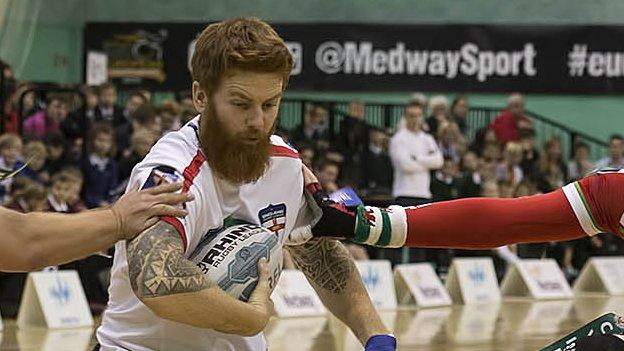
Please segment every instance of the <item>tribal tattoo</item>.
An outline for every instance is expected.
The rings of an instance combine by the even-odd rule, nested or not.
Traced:
[[[209,288],[211,284],[196,265],[184,257],[184,245],[175,228],[166,222],[161,221],[127,243],[127,254],[130,282],[133,290],[139,298],[150,298],[188,292],[193,292]]]
[[[329,292],[336,294],[343,292],[347,286],[350,278],[356,268],[348,251],[341,243],[336,240],[325,238],[314,238],[302,245],[292,246],[288,247],[296,267],[303,271],[308,279]]]

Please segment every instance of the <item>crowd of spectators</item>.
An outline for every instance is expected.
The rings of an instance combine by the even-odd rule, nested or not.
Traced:
[[[547,192],[584,176],[597,167],[624,167],[624,138],[614,134],[609,141],[608,156],[594,164],[589,158],[589,146],[582,142],[575,143],[573,157],[566,161],[560,138],[546,136],[542,145],[538,142],[532,121],[525,113],[522,94],[510,94],[507,106],[490,124],[473,131],[475,138],[470,138],[469,98],[460,94],[450,102],[442,95],[428,97],[420,93],[412,94],[397,125],[387,129],[369,125],[365,101],[353,101],[340,113],[339,128],[330,128],[330,112],[326,104],[308,104],[299,126],[291,130],[276,129],[276,133],[298,149],[302,162],[314,171],[325,190],[330,193],[349,185],[370,204],[383,205],[397,204],[409,206],[468,197],[515,197]],[[196,114],[188,92],[179,94],[177,99],[154,102],[150,91],[141,89],[128,92],[121,106],[117,88],[109,82],[96,87],[83,86],[84,104],[78,103],[75,94],[52,93],[41,96],[30,90],[30,84],[13,81],[4,88],[6,103],[2,107],[4,132],[0,137],[0,169],[17,170],[27,164],[18,177],[0,183],[0,204],[21,212],[39,211],[74,212],[110,204],[124,191],[132,169],[164,133],[178,129]],[[394,263],[431,262],[443,276],[454,256],[492,256],[501,276],[508,263],[520,258],[550,257],[557,259],[566,274],[572,280],[589,256],[624,253],[619,240],[609,234],[571,242],[517,245],[492,251],[401,249],[380,250],[350,245],[351,252],[357,259],[384,258]],[[110,262],[102,257],[93,257],[68,265],[80,272],[89,299],[94,305],[103,307],[106,301],[106,279],[103,273]],[[6,316],[15,314],[25,275],[3,273],[0,277],[0,307]],[[2,72],[10,79],[10,72]]]
[[[464,95],[458,95],[450,102],[442,95],[428,97],[420,92],[411,96],[397,125],[387,130],[367,124],[366,107],[363,101],[354,101],[349,104],[340,123],[340,133],[330,134],[329,121],[330,112],[324,104],[309,104],[301,125],[293,131],[280,131],[283,137],[299,149],[305,164],[313,168],[324,188],[329,192],[348,186],[353,188],[369,203],[411,206],[433,202],[480,196],[510,198],[549,192],[586,175],[598,167],[624,167],[624,145],[622,135],[615,134],[609,139],[608,155],[595,163],[590,159],[589,145],[582,141],[575,141],[573,155],[568,161],[563,149],[562,140],[556,136],[543,136],[543,143],[538,141],[533,122],[526,114],[524,96],[517,93],[509,95],[505,109],[488,124],[474,131],[475,138],[469,139],[469,99]],[[491,251],[413,249],[391,249],[379,250],[368,248],[364,257],[358,248],[358,257],[385,258],[393,263],[432,262],[443,276],[454,256],[492,256],[500,277],[504,274],[506,265],[520,258],[555,258],[571,281],[575,278],[589,256],[623,254],[624,246],[612,235],[607,234],[570,242],[516,245]]]

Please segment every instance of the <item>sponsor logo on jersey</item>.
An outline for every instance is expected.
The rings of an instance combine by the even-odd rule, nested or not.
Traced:
[[[180,182],[183,178],[174,168],[166,166],[160,166],[153,169],[152,170],[149,176],[146,180],[142,188],[144,189],[154,187],[166,183],[171,183]]]
[[[285,228],[286,224],[286,205],[283,203],[275,205],[270,205],[265,208],[261,209],[258,213],[258,217],[261,225],[276,234],[282,234]]]

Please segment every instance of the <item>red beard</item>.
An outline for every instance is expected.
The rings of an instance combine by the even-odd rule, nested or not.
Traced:
[[[234,184],[243,184],[257,181],[265,172],[268,166],[271,148],[270,135],[258,129],[249,129],[232,136],[225,129],[211,104],[209,114],[201,117],[200,133],[203,152],[211,169],[220,177]],[[254,137],[259,142],[252,144],[246,144],[241,141]]]

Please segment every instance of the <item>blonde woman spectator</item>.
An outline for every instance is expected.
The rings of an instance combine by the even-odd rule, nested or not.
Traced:
[[[426,120],[426,124],[428,127],[428,131],[433,135],[437,135],[438,128],[444,123],[449,121],[449,104],[448,100],[445,96],[441,95],[437,95],[432,97],[429,101],[427,112],[429,113],[429,117]]]
[[[524,177],[520,165],[523,155],[522,144],[515,142],[508,142],[503,153],[503,160],[497,164],[497,181],[509,182],[512,188],[515,188],[515,185],[521,182]]]
[[[553,137],[545,142],[542,154],[538,162],[537,182],[538,190],[544,193],[547,193],[565,185],[568,179],[567,170],[568,172],[567,166],[563,161],[561,142],[559,138]]]
[[[595,169],[595,165],[589,158],[589,147],[586,143],[582,142],[577,142],[574,147],[574,158],[568,162],[568,181],[574,181],[582,178],[588,174]]]
[[[466,140],[455,123],[445,122],[439,126],[437,135],[438,145],[442,153],[444,158],[449,158],[456,162],[460,161],[462,156],[466,151]]]

